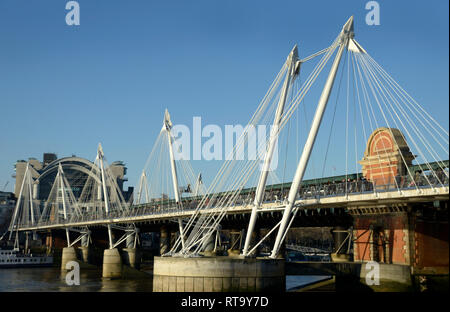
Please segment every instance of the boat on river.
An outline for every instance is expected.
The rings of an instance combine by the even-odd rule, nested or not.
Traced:
[[[31,267],[49,266],[53,266],[53,256],[38,254],[31,254],[33,253],[27,254],[22,252],[17,248],[12,249],[0,249],[0,269],[3,268]]]

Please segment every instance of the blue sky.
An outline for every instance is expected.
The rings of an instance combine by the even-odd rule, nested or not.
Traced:
[[[102,142],[108,161],[123,160],[128,168],[129,185],[135,184],[161,127],[164,109],[168,107],[175,123],[192,125],[192,116],[201,116],[204,124],[246,124],[294,44],[300,44],[300,56],[306,56],[329,45],[349,16],[354,14],[356,39],[442,125],[448,130],[449,77],[449,28],[448,1],[379,1],[381,26],[365,25],[365,1],[217,1],[79,0],[81,11],[81,26],[68,26],[65,22],[65,0],[0,0],[0,191],[8,180],[8,192],[14,188],[13,167],[16,160],[34,157],[41,159],[44,152],[55,152],[61,158],[72,154],[94,160],[98,142]]]

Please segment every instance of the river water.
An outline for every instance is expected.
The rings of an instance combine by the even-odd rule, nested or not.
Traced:
[[[58,267],[43,267],[39,268],[14,268],[0,269],[0,292],[62,292],[67,291],[74,292],[152,292],[152,282],[151,269],[142,268],[140,272],[134,273],[132,278],[116,279],[112,280],[102,278],[102,273],[101,268],[96,267],[80,270],[80,285],[70,286],[66,284],[65,279],[66,273],[62,273]],[[313,282],[325,278],[322,276],[287,276],[286,281],[286,288],[289,292],[289,289]]]

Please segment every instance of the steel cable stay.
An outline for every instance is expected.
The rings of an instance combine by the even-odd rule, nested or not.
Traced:
[[[371,77],[368,73],[366,68],[361,64],[361,67],[365,76],[367,83],[369,87],[372,92],[375,102],[376,102],[381,114],[382,114],[384,121],[387,126],[389,131],[392,138],[394,138],[394,134],[393,133],[392,128],[389,123],[383,110],[381,104],[380,106],[379,97],[380,95],[377,96],[377,94],[374,88],[370,79]],[[400,155],[404,164],[406,164],[403,153],[400,153]],[[384,140],[382,140],[383,145],[383,149],[387,150],[386,149],[386,148]],[[412,175],[409,170],[409,174],[412,179]],[[392,142],[397,145],[396,141]],[[377,125],[377,130],[379,127],[377,123]],[[360,57],[358,54],[357,58]],[[420,191],[418,188],[416,190]],[[391,173],[392,174],[394,173],[391,171]],[[391,170],[392,170],[392,168],[390,167]],[[397,183],[396,180],[395,183]],[[381,162],[380,165],[381,167]]]
[[[348,57],[344,57],[344,61],[343,68],[345,68],[345,63],[346,61],[348,65],[347,70],[347,74],[346,105],[346,126],[345,135],[346,139],[345,150],[345,159],[346,159],[345,163],[346,169],[345,167],[346,184],[345,182],[346,191],[346,195],[348,199],[348,188],[349,186],[347,182],[348,180],[348,152],[349,148],[348,144],[349,144],[348,140],[349,116],[349,88],[350,84],[349,82],[350,76],[349,78],[350,68],[350,64],[351,63],[347,62],[349,55],[348,48],[346,52]],[[344,70],[342,70],[343,74]]]
[[[234,151],[239,150],[240,146],[238,145],[243,143],[242,137],[243,138],[245,135],[245,131],[238,142],[237,147],[234,148],[232,153],[234,153]],[[221,202],[224,202],[225,200],[230,198],[230,195],[222,197]],[[210,215],[208,219],[207,217],[207,220],[211,220],[211,216]],[[216,199],[214,198],[216,196],[214,196],[210,199],[214,199],[212,200]],[[232,171],[228,170],[228,174],[229,173]],[[249,128],[247,125],[246,130]],[[225,180],[224,178],[222,181]],[[230,194],[232,193],[227,193]],[[229,159],[228,157],[227,159]],[[212,218],[214,218],[213,216]]]
[[[381,129],[371,100],[369,99],[371,98],[366,86],[364,73],[361,69],[358,62],[356,62],[359,77],[359,81],[363,95],[363,99],[365,106],[370,127],[370,133],[374,133],[377,129]],[[375,151],[378,163],[376,164],[380,168],[384,165],[382,160],[383,154],[379,149],[375,149]],[[381,170],[382,181],[387,181],[388,179],[385,174],[384,170]],[[380,140],[382,144],[382,149],[383,151],[387,149],[385,140]],[[390,175],[394,175],[393,169],[389,166]],[[377,189],[374,187],[373,189],[375,196],[378,196]],[[374,165],[373,161],[372,164],[369,156],[368,158],[369,162],[369,167]],[[359,54],[354,53],[356,61]],[[355,84],[358,85],[358,83]]]
[[[432,128],[444,141],[448,146],[448,138],[446,139],[433,125],[428,119],[430,119],[436,123],[431,117],[427,119],[419,110],[414,110],[408,105],[411,101],[403,96],[402,96],[397,85],[394,85],[395,81],[393,83],[388,79],[386,79],[386,75],[374,61],[367,55],[365,60],[369,60],[370,64],[374,66],[372,68],[381,76],[378,76],[379,79],[383,79],[388,85],[392,91],[385,87],[386,91],[390,96],[393,101],[412,126],[418,131],[415,132],[422,136],[422,140],[432,151],[435,157],[435,162],[439,163],[441,170],[445,168],[445,164],[439,160],[437,153],[427,140],[425,139],[423,134],[421,134],[418,127],[412,120],[408,115],[405,110],[400,104],[401,98],[406,100],[403,102],[412,114],[416,121],[418,121],[425,131],[430,134],[434,142],[438,144],[442,149],[445,153],[448,150],[442,145],[440,141],[431,130]],[[443,131],[443,133],[448,135],[447,131]],[[416,112],[420,114],[420,116],[417,116]],[[428,126],[424,124],[424,120],[428,125]],[[442,128],[438,123],[437,125],[442,129]]]
[[[323,59],[322,62],[323,63],[319,63],[320,67],[316,67],[316,71],[312,73],[316,73],[317,74],[317,68],[319,68],[321,70],[326,62],[323,62]],[[305,93],[302,94],[299,92],[301,96],[299,97],[297,97],[297,101],[296,105],[298,105],[299,102],[298,99],[304,97]],[[311,87],[310,80],[306,80],[308,81],[304,84],[305,87],[305,84],[308,88]],[[330,57],[331,53],[329,53],[325,59],[325,61]],[[283,125],[284,126],[286,119],[284,119],[284,121],[281,127],[280,127],[281,129]],[[335,50],[333,49],[329,49],[333,51]],[[292,115],[292,111],[291,109],[291,113]],[[317,78],[317,76],[316,77],[313,78]],[[304,90],[303,88],[302,92]],[[291,108],[292,110],[292,107]]]
[[[397,100],[393,99],[392,94],[389,90],[385,91],[386,86],[381,84],[379,79],[374,75],[374,71],[369,67],[365,61],[365,51],[350,51],[357,56],[352,57],[353,77],[356,77],[355,72],[355,63],[360,78],[359,83],[354,83],[354,102],[358,100],[361,116],[363,116],[362,111],[361,99],[358,85],[360,84],[367,111],[367,114],[372,133],[376,130],[381,129],[379,125],[379,119],[387,126],[387,130],[393,139],[392,148],[399,150],[399,157],[408,172],[410,178],[413,178],[409,168],[411,165],[405,158],[397,140],[398,135],[394,135],[391,124],[404,131],[415,149],[421,157],[421,161],[417,165],[422,171],[429,170],[430,174],[422,176],[426,181],[426,186],[435,189],[435,184],[428,178],[433,176],[442,187],[446,184],[438,179],[438,174],[431,166],[429,160],[425,155],[425,151],[432,157],[440,170],[444,172],[447,177],[448,173],[442,161],[440,163],[438,154],[432,145],[432,141],[425,138],[424,133],[418,129],[418,125],[423,125],[426,123],[421,121],[413,122],[410,115],[408,115]],[[346,155],[346,177],[348,173],[349,150],[350,104],[350,61],[347,68],[347,105],[345,113],[346,117],[345,135],[346,145],[345,151]],[[287,223],[286,227],[280,226],[276,241],[282,242],[285,237],[292,221],[291,212],[287,209],[284,213],[283,218]],[[392,182],[391,177],[398,176],[398,171],[394,171],[393,167],[389,165],[386,172],[389,176],[384,176],[385,172],[381,171],[382,180],[394,184],[396,189],[401,193],[401,186],[396,178]],[[382,158],[386,156],[380,152],[389,150],[384,141],[380,141],[381,150],[374,153],[378,168],[384,165]],[[279,250],[279,244],[276,242],[271,257],[275,257]],[[366,123],[363,123],[363,131],[367,143]],[[354,112],[354,127],[356,127],[356,106]],[[345,193],[347,197],[349,193],[347,181],[345,185],[346,189]],[[355,150],[357,148],[357,136],[355,130]],[[354,45],[358,45],[352,37],[350,42]],[[411,185],[419,190],[419,185],[415,183]],[[399,131],[402,138],[406,141],[403,136],[403,132]],[[432,135],[432,139],[436,139],[436,135]],[[357,152],[355,151],[355,161],[356,159]],[[378,111],[376,114],[375,107]],[[411,132],[409,128],[413,128]],[[425,150],[421,148],[425,146]]]
[[[440,129],[447,137],[441,135],[441,137],[448,145],[449,141],[448,137],[450,133],[446,130],[418,103],[389,75],[368,53],[365,57],[369,60],[369,61],[385,80],[390,83],[393,88],[398,91],[400,95],[405,99],[405,104],[409,104],[418,112],[425,114],[426,118],[422,115],[423,120],[429,122],[430,119],[433,123],[429,123],[429,125],[432,129],[436,131],[437,134],[442,135],[439,131],[434,128],[433,124],[437,125]]]
[[[225,196],[220,199],[223,201],[225,197],[226,199],[227,197],[227,196]],[[215,196],[211,198],[214,200],[215,198]],[[210,207],[210,204],[207,205]],[[220,205],[220,202],[219,203]],[[200,224],[201,224],[201,223],[200,222]]]
[[[275,80],[270,89],[267,93],[259,107],[249,123],[244,130],[230,154],[232,155],[238,151],[241,147],[244,141],[244,137],[249,133],[249,129],[252,125],[256,125],[261,118],[261,116],[269,101],[273,97],[275,89],[279,82],[282,75],[278,74]],[[212,188],[219,188],[219,190],[223,189],[224,181],[227,181],[226,176],[230,174],[232,170],[236,163],[232,161],[232,157],[227,156],[226,160],[209,189],[208,194]],[[209,207],[211,202],[215,199],[216,195],[211,196],[204,196],[202,200],[198,206],[194,215],[189,221],[187,227],[188,228],[194,224],[194,230],[191,232],[197,232],[195,227],[202,222],[193,222],[195,218],[199,213],[207,201],[206,209]],[[208,217],[203,217],[198,221],[208,221],[214,218],[210,216]],[[280,73],[284,72],[286,67],[284,64]],[[230,196],[226,196],[221,199],[222,202]],[[173,249],[177,248],[177,242]],[[195,238],[194,236],[191,236],[191,240]]]
[[[231,201],[233,201],[233,198],[231,198]],[[230,198],[229,195],[228,198]]]
[[[221,217],[224,213],[224,211],[223,210],[220,216],[216,219],[213,219],[215,218],[211,216],[210,215],[209,220],[214,220],[213,224],[217,224],[219,220],[220,222]],[[309,87],[311,86],[308,83],[310,82],[309,79],[305,85]],[[195,238],[199,238],[200,237],[199,233],[197,233],[197,235],[193,237]],[[200,242],[199,241],[197,240],[192,243],[196,244]],[[230,199],[232,199],[237,196],[233,196],[231,197],[229,196]],[[200,234],[204,234],[204,231],[200,231]],[[287,121],[286,118],[285,120],[284,118],[284,125]],[[298,106],[298,102],[297,100],[297,104]],[[250,166],[253,167],[255,166]],[[254,168],[249,168],[252,169]],[[203,235],[206,236],[208,235]],[[322,63],[321,65],[323,65]],[[323,66],[322,67],[323,69]]]
[[[281,69],[262,101],[258,108],[250,120],[249,125],[256,124],[255,120],[259,120],[261,113],[265,108],[267,104],[269,99],[273,97],[273,93],[276,86],[281,78],[283,73],[286,69],[286,65],[283,65],[282,69]],[[193,225],[196,218],[199,214],[201,209],[204,208],[206,202],[210,202],[210,196],[205,195],[201,200],[196,209],[192,218],[190,218],[186,227],[188,229]],[[226,160],[224,164],[219,171],[209,188],[209,190],[216,188],[222,176],[222,181],[226,180],[223,177],[224,173],[231,163],[230,161]],[[233,149],[234,150],[230,153],[234,153],[239,146],[239,144],[242,144],[242,139],[247,131],[244,131]],[[177,248],[180,242],[178,239],[177,241],[172,249],[173,250]],[[247,126],[245,130],[248,130],[248,126]]]
[[[374,84],[376,82],[372,82],[373,76],[370,76],[370,73],[368,68],[364,66],[366,64],[362,63],[363,69],[368,79],[368,83],[374,97],[376,103],[382,115],[384,120],[388,127],[390,133],[393,138],[395,137],[393,133],[392,129],[384,111],[381,105],[380,100],[386,105],[383,100],[382,95],[378,94],[378,97]],[[421,150],[417,145],[415,141],[409,133],[408,129],[404,128],[403,128],[407,133],[408,136],[412,141],[415,147],[421,155],[426,162],[426,158],[423,155]],[[399,153],[402,158],[402,159],[406,166],[407,163],[404,158],[403,153]],[[390,110],[388,110],[388,111],[391,116],[391,121],[392,119],[396,125],[396,120],[394,119]],[[428,184],[432,186],[427,176],[425,174],[425,178],[427,179]],[[423,169],[419,163],[419,166],[422,171]],[[397,144],[396,140],[393,144]]]
[[[358,72],[360,75],[361,81],[360,81],[364,95],[365,105],[367,109],[368,119],[370,123],[371,127],[370,133],[375,133],[373,132],[380,128],[379,124],[374,110],[371,102],[369,93],[367,91],[360,68],[358,66]],[[378,164],[377,162],[378,168],[382,168],[383,164],[382,158],[383,156],[382,152],[388,149],[384,140],[381,140],[383,148],[382,151],[377,149],[375,150],[377,158]],[[390,183],[389,177],[386,177],[384,170],[381,170],[382,181],[387,181]],[[395,173],[392,167],[389,165],[389,173],[391,176],[395,176]],[[362,117],[361,121],[364,128],[364,134],[366,133],[365,129],[364,118]],[[374,164],[370,162],[370,157],[368,157],[369,163],[369,167],[372,167]],[[401,193],[399,186],[395,180],[394,181],[399,192]],[[377,188],[374,187],[373,190],[376,197],[377,195]],[[353,53],[351,54],[358,55],[362,53]],[[365,139],[367,143],[367,135],[365,134]],[[358,83],[354,83],[354,85],[358,86]],[[354,69],[355,63],[352,63]],[[376,124],[374,129],[373,124]],[[348,122],[348,115],[346,121]],[[358,96],[359,99],[359,93]],[[356,150],[356,144],[355,147]]]
[[[199,175],[195,175],[194,171],[188,160],[184,159],[184,155],[180,152],[183,146],[177,142],[172,131],[172,122],[166,109],[163,126],[157,138],[147,161],[140,179],[138,202],[138,209],[144,209],[146,213],[179,213],[185,209],[184,205],[189,204],[189,202],[184,202],[182,195],[184,193],[192,193],[194,185],[201,196],[205,192],[204,187]],[[179,232],[183,237],[183,228],[187,222],[178,217]],[[142,204],[142,192],[146,192],[146,202]],[[151,186],[150,191],[147,185]],[[174,150],[179,153],[175,154]]]
[[[414,101],[401,96],[398,91],[402,89],[396,84],[395,86],[391,81],[387,81],[387,85],[382,82],[386,75],[379,67],[371,66],[375,63],[366,61],[369,57],[364,53],[359,54],[353,53],[356,55],[352,60],[354,70],[355,66],[354,60],[357,59],[357,65],[360,76],[362,71],[365,78],[360,78],[366,104],[370,102],[369,96],[365,86],[364,79],[366,80],[369,88],[380,112],[383,117],[383,122],[387,124],[390,130],[391,136],[395,136],[389,124],[392,122],[397,128],[402,130],[399,135],[406,142],[405,132],[411,142],[413,147],[417,150],[422,160],[419,162],[418,166],[421,171],[429,171],[430,175],[442,188],[446,184],[443,180],[431,166],[429,159],[434,161],[440,171],[448,178],[448,171],[445,164],[440,160],[439,154],[432,144],[433,142],[445,151],[442,143],[427,125],[433,125],[428,119],[423,120],[425,115],[423,114],[417,115],[418,110],[414,111],[408,104]],[[403,164],[408,172],[410,180],[414,181],[414,178],[409,168],[411,164],[406,161],[402,153],[400,153]],[[358,83],[354,83],[354,90],[357,96],[361,114],[362,110],[359,92]],[[431,181],[428,175],[423,175],[427,185],[434,189],[435,183]],[[372,112],[369,115],[369,122],[372,123],[371,114],[375,122],[377,122],[373,109],[367,110]],[[361,115],[363,133],[367,141],[365,126],[363,115]],[[401,194],[401,187],[395,179],[394,183]],[[431,135],[431,140],[427,139],[425,133]],[[404,106],[408,107],[410,114],[406,111]],[[425,131],[420,131],[419,126],[423,127]],[[415,182],[412,186],[419,188]],[[430,157],[426,157],[426,151]],[[443,137],[441,132],[438,136]],[[357,141],[355,131],[355,142]],[[393,144],[398,144],[395,140]],[[390,175],[395,175],[392,171]],[[356,72],[353,70],[354,77]],[[355,143],[355,149],[358,147]],[[435,127],[431,128],[436,131]],[[407,103],[403,106],[402,103]]]
[[[357,183],[359,183],[360,187],[361,190],[362,186],[362,180],[363,176],[362,174],[362,170],[360,170],[358,165],[359,165],[357,161],[359,153],[358,148],[358,130],[356,126],[357,122],[357,113],[356,94],[353,71],[354,67],[354,65],[352,61],[353,59],[352,53],[348,54],[350,60],[348,63],[349,69],[351,66],[352,70],[348,73],[348,79],[349,79],[353,78],[352,83],[353,81],[352,88],[352,92],[353,98],[352,96],[353,102],[352,100],[353,106],[353,121],[354,127],[353,125],[354,135],[354,144],[355,150],[354,148],[355,169],[354,169],[357,176],[356,179]]]
[[[35,204],[33,207],[33,198],[32,193],[33,191],[31,166],[28,162],[27,164],[24,175],[20,189],[19,194],[13,214],[9,227],[9,240],[11,240],[15,229],[16,231],[16,240],[18,243],[18,231],[20,226],[27,226],[35,223],[34,216],[38,217],[39,210],[35,211]]]
[[[336,40],[338,43],[339,48],[332,65],[318,104],[312,124],[300,159],[291,186],[287,203],[285,206],[280,226],[278,230],[273,248],[270,257],[275,258],[277,257],[281,242],[282,242],[293,219],[292,211],[305,171],[311,152],[323,115],[333,84],[335,77],[344,48],[348,43],[349,37],[353,36],[353,17],[351,17],[343,27]]]
[[[341,88],[341,84],[343,77],[344,72],[342,69],[340,79],[338,84],[337,93],[336,99],[333,112],[332,120],[329,133],[326,149],[323,165],[322,170],[321,178],[324,178],[325,176],[326,163],[327,161],[329,149],[333,132],[333,129],[335,121],[336,113],[338,106],[338,101]]]
[[[441,170],[443,170],[443,168],[437,160],[435,152],[433,148],[429,144],[417,127],[411,120],[409,116],[405,112],[395,98],[393,98],[391,93],[384,86],[379,84],[379,80],[372,73],[372,77],[375,81],[384,98],[383,102],[386,108],[389,109],[386,103],[389,103],[390,107],[392,111],[395,115],[400,123],[402,127],[407,133],[407,134],[422,157],[426,161],[426,165],[432,174],[434,174],[437,180],[442,184],[438,177],[435,174],[425,157],[422,151],[415,141],[413,136],[411,136],[408,130],[399,116],[397,112],[391,104],[394,103],[400,112],[414,132],[424,146],[430,154],[439,165]],[[398,128],[398,125],[392,114],[390,110],[388,110],[396,125]],[[386,96],[385,92],[390,96],[390,101]],[[428,182],[430,182],[426,176]]]

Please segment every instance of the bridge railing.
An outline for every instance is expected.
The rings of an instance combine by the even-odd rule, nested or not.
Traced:
[[[412,178],[409,175],[405,176],[397,176],[386,184],[374,183],[365,179],[344,181],[337,183],[332,183],[321,185],[312,185],[301,189],[298,195],[298,199],[304,199],[321,197],[342,196],[353,194],[359,194],[375,192],[396,191],[412,189],[417,189],[447,186],[449,185],[449,179],[446,174],[436,175],[427,173],[417,175]]]
[[[339,183],[332,183],[306,186],[300,190],[297,199],[301,200],[304,199],[341,196],[379,192],[389,192],[402,190],[430,188],[434,187],[449,186],[449,181],[448,172],[428,172],[412,176],[397,176],[386,184],[377,184],[367,180],[363,179],[343,181]],[[153,203],[143,204],[132,206],[128,209],[122,211],[118,210],[107,213],[100,207],[92,207],[89,211],[84,209],[82,215],[74,215],[66,220],[42,220],[35,222],[20,223],[19,228],[40,227],[56,224],[63,224],[108,220],[115,218],[124,219],[124,223],[129,218],[151,215],[175,214],[183,212],[195,211],[199,202],[198,200],[184,199],[182,208],[173,203],[165,205],[160,205]],[[264,203],[277,203],[282,204],[285,200],[289,191],[288,187],[284,192],[274,192],[266,191]],[[238,196],[233,206],[240,205],[245,206],[252,206],[252,193]],[[219,200],[216,197],[208,206],[210,209],[215,208],[215,201]],[[16,225],[13,230],[17,229]]]

